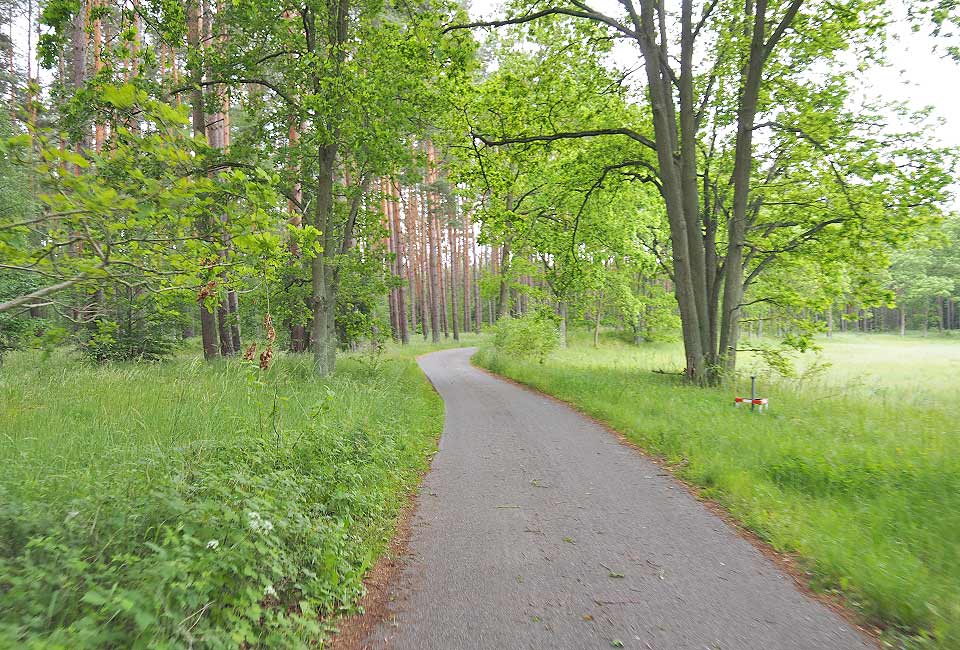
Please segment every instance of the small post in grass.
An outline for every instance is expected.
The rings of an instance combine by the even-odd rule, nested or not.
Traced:
[[[751,391],[750,398],[742,397],[734,397],[734,402],[735,406],[738,406],[749,401],[751,412],[761,412],[766,410],[768,406],[768,398],[758,398],[756,391],[756,376],[751,374]]]

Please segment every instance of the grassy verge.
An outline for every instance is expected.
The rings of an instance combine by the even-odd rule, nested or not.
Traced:
[[[954,381],[960,362],[960,344],[938,351],[941,364],[925,374],[911,370],[911,356],[925,357],[914,349],[924,343],[874,339],[859,355],[852,340],[830,344],[844,368],[834,374],[797,381],[763,381],[761,395],[771,398],[771,412],[760,416],[732,406],[733,389],[701,389],[683,385],[676,377],[650,372],[656,369],[677,369],[681,359],[677,346],[653,344],[639,348],[612,340],[596,351],[582,342],[553,355],[545,364],[505,359],[486,347],[475,358],[480,365],[568,401],[613,426],[652,453],[663,456],[681,477],[695,484],[778,550],[797,554],[810,572],[815,589],[838,591],[871,622],[887,627],[885,638],[891,645],[960,649],[960,440],[956,427],[960,412]],[[857,365],[869,375],[872,367],[908,368],[885,385],[881,375],[854,378]],[[909,391],[895,379],[908,376]]]
[[[309,359],[283,355],[263,374],[234,361],[207,365],[188,357],[157,365],[119,364],[93,368],[59,353],[45,360],[36,353],[11,353],[0,371],[0,544],[0,648],[299,648],[325,636],[328,621],[352,607],[362,590],[362,577],[383,549],[407,492],[426,466],[442,424],[442,404],[407,353],[390,352],[380,357],[344,356],[334,378],[321,380],[312,375]]]

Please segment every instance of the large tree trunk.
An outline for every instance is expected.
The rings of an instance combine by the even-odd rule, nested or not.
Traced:
[[[338,285],[331,259],[337,252],[332,228],[334,216],[334,178],[337,147],[334,143],[319,146],[319,162],[315,216],[315,226],[322,232],[323,250],[311,260],[311,296],[312,308],[311,345],[316,373],[321,376],[332,374],[335,368],[336,353],[338,344],[335,323],[335,316]]]
[[[742,71],[742,84],[737,116],[737,128],[733,176],[734,190],[732,215],[728,222],[728,243],[726,252],[724,293],[720,321],[721,328],[718,353],[723,372],[733,373],[736,363],[736,351],[739,339],[741,310],[745,288],[743,275],[744,251],[747,229],[747,212],[753,163],[752,144],[764,58],[766,21],[766,0],[757,0],[753,24],[750,29],[751,41],[749,55]]]
[[[702,245],[698,225],[695,232],[689,233],[688,215],[685,209],[684,191],[680,166],[696,162],[682,159],[679,166],[675,160],[675,154],[679,149],[677,122],[674,109],[672,83],[663,72],[660,59],[663,54],[657,46],[655,8],[653,2],[645,2],[641,4],[642,20],[634,22],[644,30],[642,36],[636,40],[642,51],[648,84],[662,194],[669,224],[673,259],[676,297],[680,314],[686,364],[685,375],[691,381],[703,380],[705,348],[698,304],[706,301],[698,298],[699,279],[695,279],[692,258],[703,253],[698,248],[696,240]],[[697,192],[695,185],[690,192]]]
[[[204,358],[210,360],[218,357],[217,332],[217,326],[215,314],[201,301],[200,306],[200,314],[201,334]],[[197,83],[192,93],[191,102],[191,112],[194,137],[207,139],[204,111],[204,98],[201,86]],[[201,19],[198,0],[188,0],[188,43],[191,49],[196,50],[200,47]],[[198,68],[192,71],[195,83],[199,82],[203,70]],[[204,230],[207,225],[200,223],[200,231]]]

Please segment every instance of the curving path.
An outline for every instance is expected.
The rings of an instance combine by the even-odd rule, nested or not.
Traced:
[[[397,650],[474,650],[629,648],[664,650],[838,650],[874,648],[873,644],[832,611],[799,592],[791,579],[696,500],[663,471],[596,424],[552,400],[493,377],[469,365],[472,348],[437,352],[420,358],[420,364],[446,403],[446,423],[439,450],[422,487],[410,542],[410,556],[391,595],[390,613],[366,641],[369,647]]]

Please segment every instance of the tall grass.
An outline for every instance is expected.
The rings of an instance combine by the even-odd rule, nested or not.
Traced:
[[[761,415],[732,405],[734,393],[746,394],[750,380],[741,377],[733,388],[705,389],[683,385],[677,377],[652,370],[678,371],[683,358],[677,345],[655,344],[636,347],[611,339],[594,351],[582,338],[541,365],[502,358],[486,348],[476,358],[481,365],[571,402],[588,413],[606,421],[652,453],[663,456],[684,479],[694,483],[779,550],[797,554],[811,573],[815,588],[838,591],[869,620],[888,629],[885,637],[891,644],[960,649],[960,402],[955,382],[960,361],[960,345],[949,342],[898,341],[891,337],[863,342],[851,338],[825,343],[824,358],[835,364],[823,372],[785,381],[762,375],[760,395],[771,399],[771,411]]]
[[[411,359],[399,354],[343,357],[333,378],[315,378],[308,358],[281,355],[266,373],[235,361],[206,364],[188,357],[161,364],[87,366],[61,352],[45,359],[37,353],[13,353],[0,371],[0,613],[0,647],[55,648],[307,647],[325,634],[326,621],[353,606],[362,590],[362,576],[386,544],[403,498],[427,463],[442,425],[442,404]]]

